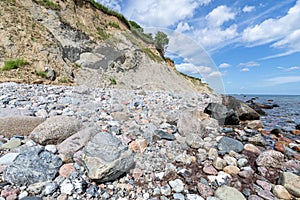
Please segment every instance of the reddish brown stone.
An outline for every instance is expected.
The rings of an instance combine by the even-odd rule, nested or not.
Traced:
[[[133,151],[139,153],[143,153],[146,149],[148,145],[147,141],[144,139],[138,139],[134,141],[129,144],[129,148]]]
[[[204,198],[210,197],[208,196],[213,196],[214,194],[213,190],[207,185],[203,184],[204,183],[199,183],[198,182],[197,187],[199,194],[202,194],[200,195]]]
[[[282,143],[276,142],[274,146],[274,149],[280,152],[285,152],[285,147]]]
[[[69,164],[65,164],[60,168],[59,173],[59,175],[65,177],[69,177],[71,173],[76,171],[75,166],[74,168],[73,163],[67,163]]]
[[[208,165],[204,167],[203,170],[206,174],[213,175],[217,175],[218,173],[218,172],[212,165]]]

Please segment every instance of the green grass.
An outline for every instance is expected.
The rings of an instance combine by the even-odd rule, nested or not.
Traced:
[[[35,2],[43,6],[48,9],[56,10],[60,10],[60,5],[49,0],[35,0]]]
[[[111,16],[115,16],[116,17],[121,21],[129,28],[131,27],[129,21],[121,14],[108,8],[103,5],[100,4],[94,0],[90,0],[91,4],[96,8],[107,14]]]
[[[116,85],[117,83],[116,79],[111,77],[109,80],[110,80],[111,84],[112,85]]]
[[[151,51],[150,49],[146,48],[142,48],[141,50],[152,60],[154,61],[161,62],[163,61],[163,58],[162,58]]]
[[[111,21],[110,21],[108,25],[115,28],[120,29],[119,25],[115,22]]]
[[[21,66],[29,64],[29,63],[22,59],[18,59],[16,60],[9,60],[4,62],[4,66],[1,69],[1,71],[6,71],[14,69],[18,69]]]
[[[109,38],[111,36],[105,32],[102,28],[98,27],[95,29],[97,29],[97,33],[101,38],[101,39],[105,40]]]
[[[64,77],[62,79],[61,77],[58,81],[58,82],[63,83],[69,83],[70,81],[68,78]]]
[[[47,76],[47,73],[43,71],[37,71],[36,74],[41,77],[44,78],[48,77]]]

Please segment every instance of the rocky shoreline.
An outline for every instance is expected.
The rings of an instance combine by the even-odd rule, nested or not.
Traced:
[[[233,113],[227,112],[228,116],[203,113],[213,104],[222,105],[222,98],[216,95],[203,93],[192,94],[188,93],[153,92],[141,90],[104,89],[62,86],[28,85],[12,83],[2,83],[0,87],[0,142],[1,150],[0,164],[1,180],[0,185],[1,199],[152,199],[207,200],[230,199],[300,199],[300,153],[299,129],[291,132],[295,137],[285,137],[282,133],[274,131],[265,131],[260,120],[242,121],[235,125],[219,126],[220,120],[227,117],[236,122],[236,117],[241,118],[242,114],[237,110]],[[228,101],[227,107],[235,107]]]

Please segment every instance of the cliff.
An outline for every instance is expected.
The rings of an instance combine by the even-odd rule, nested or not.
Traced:
[[[81,84],[94,87],[140,88],[154,90],[164,90],[186,92],[213,92],[210,88],[199,80],[188,77],[178,72],[171,61],[164,59],[151,43],[136,31],[123,16],[107,9],[91,0],[59,0],[55,1],[45,0],[9,0],[0,2],[0,13],[1,17],[0,26],[0,67],[2,66],[0,73],[0,82],[14,81],[19,83],[60,84]]]

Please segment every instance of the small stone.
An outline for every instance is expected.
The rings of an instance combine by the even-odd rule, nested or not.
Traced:
[[[147,141],[144,139],[138,139],[134,141],[129,144],[129,148],[133,151],[141,154],[145,151],[148,145]]]
[[[8,153],[6,154],[0,158],[0,165],[11,165],[16,158],[19,154],[20,153]]]
[[[258,195],[264,199],[267,200],[274,200],[275,198],[275,197],[270,191],[266,190],[262,190],[258,192]]]
[[[252,120],[254,121],[249,121],[247,125],[248,128],[257,130],[263,128],[264,128],[264,126],[261,120]]]
[[[280,177],[278,181],[279,184],[284,186],[288,191],[291,194],[297,197],[300,197],[300,176],[297,175],[289,172],[283,172]]]
[[[169,181],[169,185],[172,187],[173,191],[175,191],[177,193],[181,193],[184,189],[184,183],[179,179],[177,179],[173,181]]]
[[[168,185],[164,185],[166,186],[162,186],[161,189],[161,194],[167,196],[171,195],[171,187]]]
[[[159,180],[162,180],[165,174],[165,172],[160,172],[155,174],[155,178]]]
[[[87,187],[86,194],[87,194],[87,198],[98,197],[99,193],[98,192],[98,187],[94,185],[91,185],[88,189]],[[109,194],[108,197],[109,199]]]
[[[218,147],[218,149],[221,151],[228,153],[231,151],[234,151],[238,153],[242,151],[244,147],[244,146],[241,142],[231,138],[224,136],[224,138],[223,136],[219,142]]]
[[[248,160],[246,158],[242,158],[238,160],[238,165],[239,167],[243,167],[247,165],[245,164],[248,164]]]
[[[175,136],[172,134],[170,134],[164,131],[160,130],[155,130],[154,132],[155,136],[159,138],[160,139],[170,140],[171,141],[176,140]]]
[[[43,188],[47,182],[40,182],[32,184],[27,187],[27,191],[30,193],[35,194],[37,195],[41,193]]]
[[[62,194],[66,194],[71,195],[74,188],[73,185],[69,179],[65,179],[60,186],[60,190]]]
[[[236,189],[235,188],[224,185],[220,187],[216,190],[215,194],[216,196],[217,197],[222,200],[246,200],[246,199],[242,194],[241,192],[240,192]]]
[[[256,195],[250,195],[248,198],[248,200],[264,200],[264,199]]]
[[[291,130],[290,132],[294,135],[300,135],[300,130]]]
[[[216,169],[221,170],[226,166],[226,161],[219,157],[218,156],[215,160],[214,158],[213,165]]]
[[[228,174],[224,172],[220,171],[216,177],[216,180],[219,186],[228,184],[230,182],[231,178],[232,177]]]
[[[260,149],[254,145],[252,144],[247,144],[244,146],[244,150],[251,152],[258,155],[262,153]]]
[[[254,171],[252,170],[242,170],[244,171],[240,171],[238,174],[239,176],[247,179],[253,178],[252,177],[254,173]]]
[[[281,168],[282,163],[284,162],[284,155],[281,153],[277,151],[273,150],[268,150],[259,155],[259,156],[256,160],[257,165],[259,166],[268,167]]]
[[[196,194],[187,194],[186,197],[187,200],[204,200],[202,197]]]
[[[27,197],[29,193],[27,191],[23,191],[19,193],[21,194],[18,195],[18,199],[22,199],[22,200],[26,197]]]
[[[212,165],[208,165],[203,167],[203,172],[210,175],[214,175],[218,174],[218,172]]]
[[[54,154],[57,152],[57,149],[55,145],[46,145],[45,147],[45,151],[46,150]]]
[[[62,166],[61,167],[59,170],[59,175],[66,178],[69,177],[72,172],[76,172],[76,170],[73,164],[74,163],[67,163],[69,164],[65,164]]]
[[[233,157],[228,155],[225,155],[223,158],[225,162],[229,165],[233,166],[237,166],[237,162],[236,158]]]
[[[237,174],[241,171],[240,170],[238,167],[234,166],[227,166],[225,167],[224,167],[223,171],[229,174]]]
[[[12,139],[10,140],[6,143],[2,145],[2,148],[7,149],[13,149],[20,146],[21,144],[21,140],[19,139]]]
[[[255,136],[248,138],[248,141],[251,143],[255,145],[265,146],[266,145],[266,141],[265,140],[262,136],[261,134],[256,134]]]
[[[291,199],[292,197],[289,193],[284,186],[280,185],[275,185],[272,191],[273,191],[273,193],[277,198],[287,200]]]
[[[173,194],[173,196],[174,200],[185,200],[185,198],[183,194],[179,193],[177,193]]]
[[[265,190],[270,191],[271,191],[272,187],[273,186],[269,183],[265,181],[258,180],[255,182]]]
[[[57,198],[57,200],[68,200],[68,195],[66,194],[60,194]]]
[[[197,188],[199,193],[199,195],[200,193],[203,198],[207,198],[209,196],[213,196],[214,194],[213,190],[207,185],[199,182],[197,185]]]
[[[210,148],[208,152],[208,155],[209,159],[213,160],[218,157],[218,150],[214,148]]]

